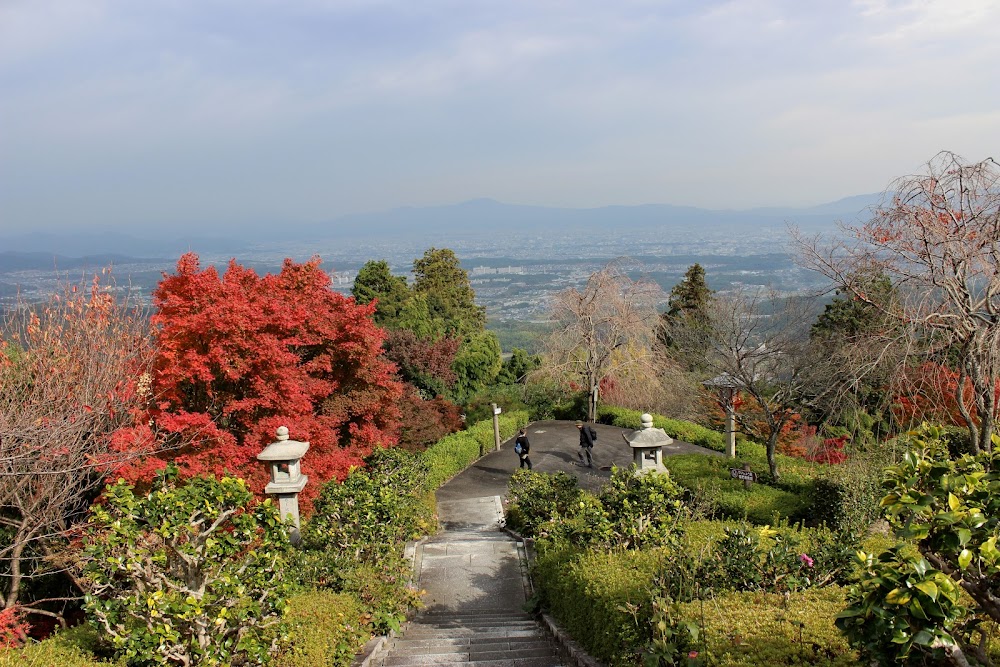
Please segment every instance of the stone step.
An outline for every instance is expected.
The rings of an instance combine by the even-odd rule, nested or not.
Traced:
[[[447,652],[454,648],[456,652],[465,651],[515,650],[526,649],[551,648],[552,644],[549,639],[544,637],[530,638],[505,638],[501,639],[493,638],[479,639],[466,637],[450,639],[441,638],[427,639],[415,639],[395,638],[386,648],[390,650],[403,650],[415,653],[424,652]]]
[[[429,622],[425,620],[420,622],[411,622],[407,627],[407,631],[424,630],[449,630],[462,629],[476,631],[489,631],[532,630],[538,627],[534,621],[520,621],[500,622],[496,621],[476,622]]]
[[[514,626],[537,627],[537,623],[532,618],[509,618],[495,617],[478,619],[474,618],[465,618],[457,619],[445,617],[436,618],[421,617],[410,622],[408,627],[445,628],[466,627],[470,628],[497,627],[509,628]]]
[[[438,638],[446,639],[472,637],[481,638],[522,638],[543,636],[541,629],[537,627],[522,629],[484,628],[477,629],[473,628],[457,628],[439,629],[412,627],[405,629],[405,637],[425,639]]]
[[[426,542],[438,542],[459,540],[514,541],[513,537],[507,533],[494,528],[490,530],[448,530],[440,532],[429,538]]]
[[[380,662],[381,667],[404,667],[439,664],[445,664],[451,667],[563,667],[563,662],[558,656],[534,657],[517,657],[509,655],[498,659],[441,661],[438,656],[415,656],[396,658],[388,657]]]
[[[431,621],[443,620],[470,621],[490,620],[494,619],[501,620],[534,621],[534,617],[530,614],[522,611],[486,610],[477,611],[473,610],[456,611],[436,611],[426,610],[421,612],[418,618],[422,621],[426,620]]]
[[[556,657],[557,653],[550,644],[540,646],[523,646],[513,649],[508,647],[494,646],[484,648],[472,647],[401,647],[393,650],[389,657],[397,659],[409,657],[422,659],[439,658],[442,662],[488,660],[515,657],[525,658],[536,657]]]

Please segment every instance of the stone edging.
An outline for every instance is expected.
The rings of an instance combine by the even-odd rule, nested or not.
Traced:
[[[399,635],[391,629],[388,634],[376,636],[368,641],[351,662],[351,667],[369,667],[386,652],[388,641]],[[404,548],[404,558],[411,563],[411,574],[409,583],[415,585],[414,577],[418,573],[422,557],[422,547],[429,537],[425,536],[418,540],[407,542]],[[417,610],[411,606],[406,613],[407,622],[415,616]]]
[[[592,657],[564,630],[558,624],[550,615],[544,613],[540,614],[544,626],[549,632],[553,638],[563,649],[576,667],[604,667],[602,663]],[[530,590],[534,591],[533,583],[530,578],[530,567],[534,559],[534,540],[530,538],[525,538],[515,531],[505,526],[501,529],[523,546],[528,567],[526,576]]]

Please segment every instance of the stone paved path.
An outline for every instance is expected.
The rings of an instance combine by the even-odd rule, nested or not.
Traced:
[[[564,664],[559,651],[549,636],[522,607],[531,594],[523,545],[500,530],[503,514],[500,496],[484,496],[438,502],[439,517],[444,530],[417,547],[414,556],[417,586],[425,590],[424,606],[398,637],[390,640],[374,663],[385,667],[440,664],[482,667],[552,667]]]
[[[506,494],[508,481],[519,463],[510,440],[497,452],[489,453],[437,491],[438,514],[443,530],[417,547],[413,555],[417,585],[426,591],[423,608],[398,637],[391,639],[369,664],[387,667],[417,665],[474,665],[478,667],[555,667],[567,662],[547,633],[522,607],[531,594],[523,545],[500,530],[503,514],[502,497]],[[595,425],[599,435],[594,451],[595,468],[582,467],[577,463],[578,433],[573,422],[550,421],[533,423],[528,430],[534,469],[541,472],[565,471],[579,477],[581,487],[595,492],[610,477],[612,464],[623,468],[631,463],[631,450],[621,435],[627,431],[612,426]],[[677,441],[663,453],[718,453]]]

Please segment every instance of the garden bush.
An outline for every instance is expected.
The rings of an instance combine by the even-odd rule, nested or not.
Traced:
[[[248,663],[266,665],[284,633],[283,618],[290,583],[283,576],[287,569],[289,538],[275,506],[269,499],[253,505],[253,495],[243,479],[194,477],[180,481],[176,466],[168,465],[145,496],[139,496],[123,480],[106,488],[102,504],[92,507],[90,527],[84,539],[83,572],[90,590],[84,605],[93,624],[113,645],[117,654],[132,663],[172,665]]]
[[[536,586],[541,602],[591,656],[614,667],[621,665],[634,665],[638,650],[647,640],[649,611],[653,596],[651,583],[656,579],[663,556],[659,550],[633,551],[584,551],[564,543],[540,550],[533,569]]]
[[[361,603],[352,595],[335,593],[323,590],[313,590],[297,594],[289,598],[289,609],[287,618],[290,634],[290,643],[275,659],[276,667],[338,667],[350,665],[355,656],[370,636],[371,631],[364,621],[365,612]]]
[[[564,472],[549,474],[534,472],[528,469],[518,469],[509,481],[508,504],[506,515],[507,526],[526,537],[537,537],[539,526],[551,520],[570,515],[582,492],[579,488],[577,478]]]
[[[721,667],[795,666],[852,667],[859,663],[859,657],[835,628],[834,619],[844,604],[844,590],[837,586],[784,594],[753,592],[726,592],[704,600],[698,600],[678,605],[677,610],[680,620],[695,623],[700,628],[699,643],[695,648],[706,664]]]

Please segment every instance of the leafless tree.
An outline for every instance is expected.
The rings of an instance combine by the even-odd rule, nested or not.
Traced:
[[[813,354],[808,334],[814,308],[807,300],[781,297],[773,292],[750,290],[718,295],[709,306],[706,326],[677,330],[678,344],[684,348],[705,350],[704,367],[713,375],[727,375],[743,400],[736,411],[736,421],[743,432],[765,443],[770,474],[776,479],[779,475],[776,458],[778,439],[784,427],[795,418],[814,383],[814,377],[825,364]],[[699,336],[698,341],[686,341],[683,336]]]
[[[906,177],[894,182],[867,223],[842,226],[842,233],[833,238],[808,237],[792,230],[805,265],[829,277],[837,286],[878,309],[889,320],[911,332],[911,340],[921,340],[925,355],[951,356],[959,376],[954,388],[955,401],[977,450],[990,450],[997,414],[996,387],[1000,372],[1000,166],[992,158],[972,165],[953,153],[942,152],[928,163],[926,173]],[[868,293],[863,277],[879,274],[890,276],[896,295],[887,301],[881,293]],[[973,410],[967,409],[966,384],[971,384]]]
[[[136,443],[113,443],[116,432],[133,424],[147,403],[151,350],[147,318],[137,304],[114,298],[112,291],[95,280],[90,291],[75,285],[39,305],[22,304],[6,313],[0,338],[0,591],[4,608],[18,605],[29,613],[60,617],[61,603],[71,598],[27,599],[23,595],[26,581],[62,570],[72,579],[72,568],[67,566],[65,549],[73,527],[83,516],[116,463],[143,453]]]
[[[663,291],[654,281],[643,279],[633,280],[626,274],[623,262],[617,261],[591,275],[583,289],[571,288],[558,293],[552,298],[550,314],[555,329],[546,341],[543,372],[578,377],[591,394],[588,403],[588,420],[595,420],[597,404],[597,389],[603,379],[634,367],[658,363],[655,357],[656,335],[659,318],[657,307],[665,298]]]

